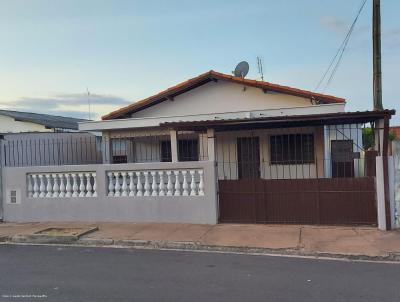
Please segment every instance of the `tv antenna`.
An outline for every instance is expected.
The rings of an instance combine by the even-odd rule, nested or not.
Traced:
[[[86,87],[87,94],[88,110],[88,119],[91,120],[91,106],[90,97],[90,93],[88,87]]]
[[[259,73],[261,77],[261,81],[264,81],[263,66],[263,61],[261,57],[257,56],[257,61],[258,73]]]
[[[239,77],[243,78],[247,75],[249,70],[249,66],[248,62],[244,61],[243,61],[239,63],[238,63],[233,73],[235,77]]]

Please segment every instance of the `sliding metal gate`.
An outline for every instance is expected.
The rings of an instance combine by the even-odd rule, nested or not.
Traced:
[[[371,176],[362,178],[350,178],[271,180],[260,179],[244,180],[219,180],[219,198],[220,222],[233,223],[283,223],[349,225],[376,225],[375,179]]]
[[[328,128],[320,127],[311,127],[220,132],[216,134],[219,199],[219,221],[223,223],[279,223],[335,225],[376,225],[377,218],[375,179],[374,175],[375,157],[363,150],[362,129],[359,125],[335,125]]]

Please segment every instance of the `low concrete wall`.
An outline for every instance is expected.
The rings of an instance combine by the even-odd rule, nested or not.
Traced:
[[[217,206],[215,172],[215,163],[207,160],[202,162],[154,163],[139,164],[89,165],[3,168],[3,182],[4,220],[10,222],[68,221],[103,221],[126,222],[167,222],[213,224],[217,223]],[[174,170],[178,169],[204,169],[204,196],[146,196],[124,197],[108,197],[106,192],[108,184],[106,173],[110,171],[124,171],[135,170],[139,171],[160,170]],[[64,173],[67,172],[96,172],[97,178],[97,197],[53,198],[36,198],[28,197],[27,189],[27,174],[34,173]],[[12,189],[16,195],[16,203],[10,203],[10,193]]]

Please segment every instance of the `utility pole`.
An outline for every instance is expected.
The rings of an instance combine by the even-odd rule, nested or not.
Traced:
[[[382,99],[382,83],[381,60],[381,25],[380,4],[380,0],[373,0],[373,96],[374,110],[383,110]]]

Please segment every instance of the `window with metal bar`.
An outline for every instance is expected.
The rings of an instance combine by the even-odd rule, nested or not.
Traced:
[[[314,163],[314,134],[288,134],[286,135],[274,135],[270,136],[270,160],[271,164],[281,164],[285,165],[296,164],[305,164]]]

